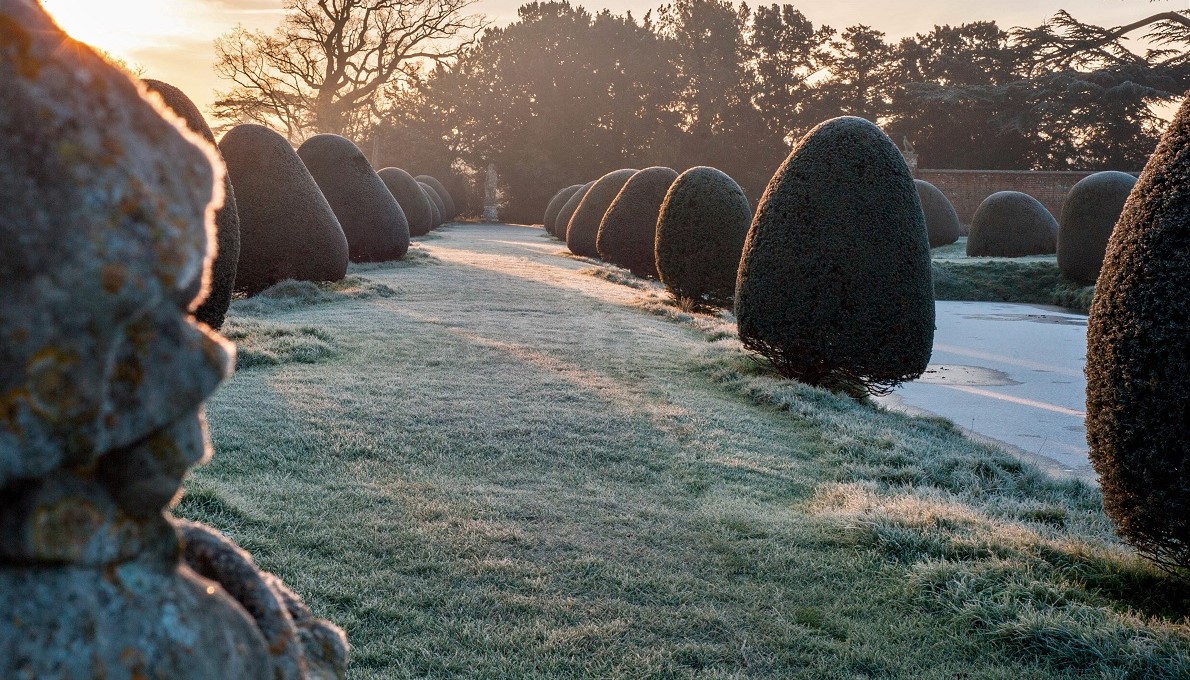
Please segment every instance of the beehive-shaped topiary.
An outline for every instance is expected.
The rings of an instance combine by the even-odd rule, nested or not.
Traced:
[[[568,201],[575,193],[581,189],[583,185],[579,184],[567,187],[560,190],[552,197],[548,205],[543,218],[543,226],[549,234],[554,234],[554,224],[559,213]]]
[[[935,186],[923,180],[914,180],[924,215],[930,247],[934,248],[955,243],[961,235],[961,224],[955,208],[948,198]]]
[[[206,299],[193,311],[196,319],[216,329],[221,327],[233,293],[240,248],[239,219],[234,190],[229,177],[225,175],[223,183],[224,193],[223,207],[216,213],[215,220],[216,255],[210,266],[209,284]],[[142,81],[149,90],[160,96],[166,106],[185,122],[190,130],[206,139],[214,147],[216,143],[214,135],[195,104],[179,89],[161,81],[146,79]]]
[[[380,170],[377,174],[401,207],[407,219],[410,236],[423,236],[433,229],[433,212],[430,200],[416,180],[404,170],[391,167]]]
[[[1163,565],[1190,573],[1190,395],[1190,185],[1190,102],[1186,100],[1135,185],[1111,236],[1091,307],[1088,325],[1086,426],[1091,460],[1098,474],[1106,511],[1123,538]]]
[[[453,197],[443,184],[433,176],[425,175],[420,175],[415,178],[419,181],[432,187],[439,197],[442,204],[442,220],[449,221],[458,215],[458,211]]]
[[[560,211],[556,219],[554,229],[554,234],[563,241],[567,240],[570,221],[588,192],[595,183],[595,180],[582,186],[566,203]]]
[[[221,140],[219,146],[236,193],[240,227],[240,251],[235,284],[236,290],[254,294],[282,280],[335,281],[344,278],[348,261],[347,240],[335,215],[310,173],[287,141],[279,134],[261,125],[245,124],[233,128]]]
[[[667,167],[650,167],[634,174],[624,186],[605,214],[598,233],[597,248],[601,259],[628,269],[638,276],[657,278],[655,247],[657,219],[663,202],[670,187],[679,174]]]
[[[760,201],[739,269],[736,309],[740,338],[746,347],[767,357],[783,375],[811,384],[857,392],[863,389],[876,394],[923,373],[933,350],[934,312],[930,252],[924,217],[911,174],[895,144],[875,125],[861,118],[843,117],[824,122],[805,136],[773,177]]]
[[[1056,220],[1040,202],[1025,193],[1013,191],[1002,191],[991,195],[980,204],[973,218],[966,245],[966,255],[974,257],[1016,257],[1055,253],[1058,228]]]
[[[597,246],[597,238],[601,222],[605,213],[624,185],[638,170],[632,169],[622,169],[608,173],[592,184],[575,211],[568,224],[566,241],[569,250],[576,255],[597,258],[599,254]]]
[[[435,228],[445,222],[445,205],[438,192],[430,185],[424,182],[418,181],[419,185],[427,199],[431,202],[432,216]]]
[[[1121,172],[1109,171],[1096,173],[1083,179],[1072,188],[1063,207],[1057,242],[1057,261],[1061,274],[1069,280],[1084,286],[1093,285],[1098,277],[1111,233],[1137,180],[1135,176]]]
[[[401,259],[408,249],[410,235],[408,221],[396,199],[373,169],[362,151],[350,140],[334,134],[321,134],[310,138],[296,151],[318,184],[339,221],[348,241],[350,260],[357,262],[382,262]]]
[[[734,294],[738,268],[751,217],[750,205],[743,191],[735,181],[723,172],[709,167],[696,167],[685,171],[671,184],[660,210],[656,228],[655,259],[659,278],[679,301],[692,306],[729,304]]]

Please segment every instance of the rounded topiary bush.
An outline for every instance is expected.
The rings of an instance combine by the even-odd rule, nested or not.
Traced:
[[[766,357],[784,375],[806,383],[854,392],[879,393],[922,374],[931,356],[935,315],[930,250],[923,211],[909,170],[895,144],[877,126],[862,118],[842,117],[821,123],[801,140],[771,180],[758,207],[739,268],[736,308],[740,339],[746,347]]]
[[[1161,565],[1190,574],[1190,398],[1190,239],[1190,110],[1190,100],[1185,101],[1135,185],[1111,236],[1091,306],[1088,324],[1086,425],[1091,459],[1099,478],[1106,512],[1116,525],[1118,534]]]
[[[568,249],[576,255],[587,257],[598,257],[597,239],[600,226],[604,215],[624,185],[638,170],[632,169],[622,169],[608,173],[594,182],[581,201],[568,224],[566,240]]]
[[[638,276],[657,278],[655,247],[657,222],[661,207],[669,188],[678,177],[678,173],[668,167],[651,167],[635,173],[624,186],[605,214],[599,229],[596,243],[600,258],[608,262],[628,269]]]
[[[1137,180],[1134,176],[1121,172],[1109,171],[1096,173],[1083,179],[1072,188],[1063,207],[1057,242],[1057,261],[1060,272],[1067,279],[1084,286],[1095,284],[1098,277],[1111,233]]]
[[[581,189],[583,185],[580,184],[567,187],[560,190],[551,198],[543,217],[543,226],[549,234],[554,234],[554,224],[558,215],[567,202],[575,193]]]
[[[714,168],[701,166],[686,170],[671,184],[660,210],[656,227],[655,260],[659,277],[675,298],[685,305],[696,307],[704,305],[728,305],[734,294],[737,272],[751,217],[751,207],[742,189],[731,177]]]
[[[427,199],[431,202],[432,214],[435,227],[439,226],[445,222],[445,205],[437,191],[430,185],[424,182],[418,181],[419,185]]]
[[[961,235],[961,224],[955,208],[949,199],[936,187],[930,183],[923,180],[914,180],[915,185],[924,215],[930,247],[934,248],[955,243]]]
[[[240,248],[239,218],[234,190],[229,175],[224,175],[224,205],[215,215],[215,236],[216,254],[210,265],[208,295],[194,311],[195,318],[213,328],[220,328],[224,320],[234,288]],[[216,143],[212,132],[196,105],[178,88],[158,80],[146,79],[142,81],[149,90],[158,94],[166,106],[185,122],[189,129],[202,137],[214,147]]]
[[[593,181],[585,184],[569,199],[560,211],[555,221],[554,234],[563,241],[567,241],[569,225],[573,216],[578,209],[582,201],[595,182]]]
[[[1058,228],[1056,220],[1040,202],[1025,193],[1013,191],[1002,191],[991,195],[981,203],[973,217],[966,245],[966,255],[974,257],[1016,257],[1055,253]]]
[[[451,194],[441,182],[433,176],[425,175],[419,175],[415,179],[432,187],[439,197],[442,204],[442,218],[444,221],[452,219],[458,215],[458,211],[454,200]]]
[[[268,128],[253,123],[234,127],[221,140],[219,146],[236,193],[240,228],[240,252],[235,283],[235,290],[253,294],[282,280],[337,281],[345,277],[348,260],[347,240],[332,209],[308,170],[286,139]]]
[[[424,236],[434,227],[431,201],[414,178],[402,169],[390,167],[380,170],[377,174],[401,207],[407,219],[410,236]]]
[[[376,173],[361,150],[350,140],[334,134],[321,134],[310,138],[296,151],[318,184],[336,216],[348,241],[350,260],[357,262],[383,262],[402,258],[408,249],[410,235],[407,219],[396,199]]]

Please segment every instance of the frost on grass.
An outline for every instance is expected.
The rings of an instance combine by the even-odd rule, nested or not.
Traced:
[[[395,297],[398,291],[386,285],[357,275],[350,275],[339,281],[328,283],[316,283],[305,281],[287,280],[273,285],[252,298],[238,300],[232,303],[232,313],[237,316],[253,316],[286,311],[308,306],[347,300],[360,300]]]
[[[422,236],[416,237],[403,259],[384,262],[368,263],[353,263],[348,267],[349,274],[355,274],[380,270],[396,270],[425,265],[439,265],[443,262],[425,249],[416,245],[421,241],[432,240],[442,238],[438,235],[432,233]]]
[[[1087,313],[1094,293],[1094,286],[1080,286],[1063,279],[1055,262],[1031,259],[1020,261],[994,259],[990,261],[960,260],[935,260],[932,265],[935,300],[1009,302],[1057,305]]]
[[[602,266],[580,270],[577,274],[589,276],[640,290],[644,290],[650,287],[647,281],[637,277],[627,270],[618,267],[610,266]]]
[[[728,310],[711,308],[699,310],[694,310],[666,293],[649,291],[632,302],[633,306],[648,313],[688,326],[704,334],[708,342],[737,338],[735,316]]]
[[[237,370],[242,370],[288,363],[318,363],[337,356],[340,352],[339,345],[334,335],[324,329],[315,326],[287,324],[234,317],[229,317],[224,327],[223,334],[237,345]]]

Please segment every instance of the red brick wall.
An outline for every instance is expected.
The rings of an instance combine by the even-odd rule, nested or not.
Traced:
[[[969,225],[978,205],[988,196],[999,191],[1019,191],[1030,195],[1039,200],[1058,220],[1069,189],[1080,180],[1093,173],[1084,171],[1010,171],[918,169],[914,177],[934,184],[954,205],[961,221]]]

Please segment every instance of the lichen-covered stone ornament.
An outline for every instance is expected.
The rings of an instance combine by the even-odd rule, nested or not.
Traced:
[[[0,244],[0,524],[0,678],[317,678],[341,676],[347,651],[339,630],[317,619],[271,576],[258,574],[278,604],[269,615],[288,619],[295,636],[272,636],[255,604],[264,590],[241,602],[242,581],[218,569],[200,576],[186,563],[176,523],[166,512],[188,469],[209,455],[201,403],[230,371],[232,348],[224,339],[199,327],[187,311],[202,288],[222,177],[221,166],[209,145],[163,118],[127,77],[60,32],[35,0],[0,0]]]

